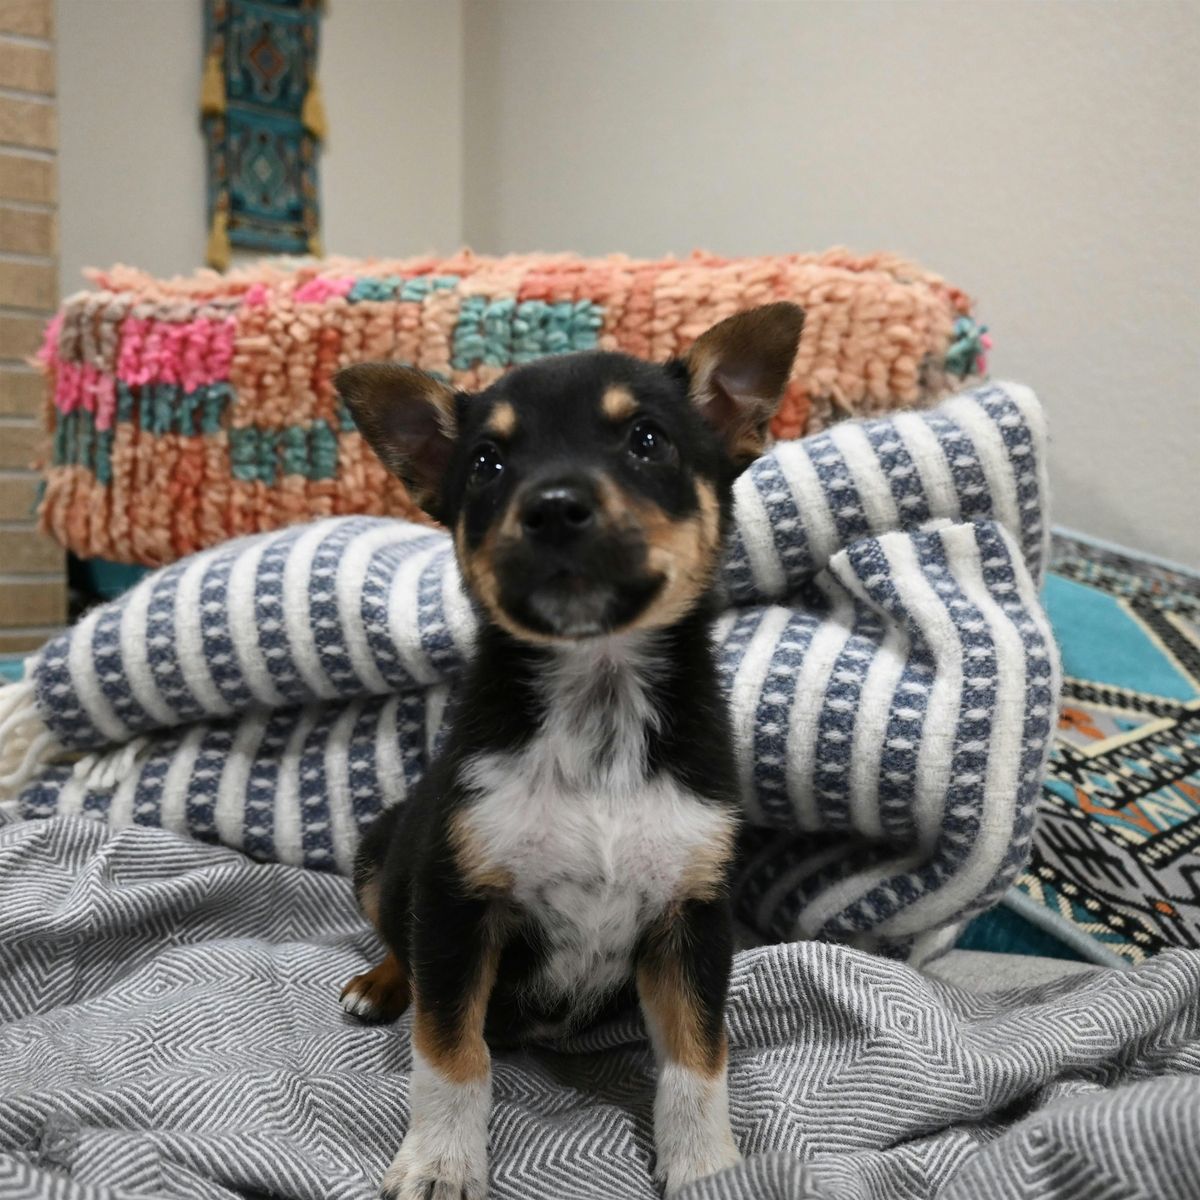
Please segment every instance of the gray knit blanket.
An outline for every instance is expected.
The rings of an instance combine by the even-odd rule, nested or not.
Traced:
[[[341,1013],[337,989],[379,954],[342,877],[292,867],[256,864],[242,855],[154,829],[111,830],[79,818],[4,823],[0,817],[0,1200],[369,1200],[408,1123],[409,1019],[394,1027],[364,1027]],[[1200,1182],[1200,953],[1170,951],[1127,973],[1099,968],[1054,984],[975,995],[925,978],[907,965],[825,943],[797,943],[744,952],[735,961],[728,1012],[732,1125],[745,1164],[690,1188],[685,1200],[1088,1200],[1122,1197],[1195,1200]],[[555,1047],[495,1057],[491,1200],[652,1200],[653,1057],[635,1016]]]
[[[767,938],[831,938],[919,959],[949,941],[960,923],[999,899],[1025,861],[1058,694],[1058,656],[1037,593],[1046,548],[1045,437],[1039,403],[1026,388],[991,384],[928,411],[842,425],[818,436],[777,446],[738,481],[735,532],[722,579],[728,607],[714,629],[723,681],[731,702],[748,832],[735,900],[742,917]],[[387,804],[404,802],[437,742],[451,682],[472,641],[474,622],[445,533],[395,520],[346,516],[232,542],[159,571],[46,646],[25,683],[0,693],[0,801],[23,818],[82,813],[115,826],[158,825],[242,849],[256,858],[346,872],[361,829]]]

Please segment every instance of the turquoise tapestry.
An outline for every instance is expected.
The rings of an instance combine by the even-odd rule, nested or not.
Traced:
[[[320,253],[317,172],[318,145],[326,129],[316,71],[320,9],[319,0],[205,0],[205,64],[200,104],[207,148],[209,237],[207,261],[221,270],[228,265],[231,246],[276,253]]]

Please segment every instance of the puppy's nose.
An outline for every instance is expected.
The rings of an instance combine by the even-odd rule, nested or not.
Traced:
[[[521,526],[529,539],[549,545],[565,545],[589,531],[595,523],[595,500],[590,490],[575,484],[556,484],[536,488],[524,499],[521,510]]]

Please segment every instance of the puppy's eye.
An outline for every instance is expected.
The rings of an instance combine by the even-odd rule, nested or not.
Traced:
[[[652,421],[642,419],[635,422],[629,430],[629,451],[636,457],[647,462],[663,462],[671,456],[672,444],[666,433]]]
[[[500,452],[496,446],[490,443],[482,443],[473,451],[469,471],[469,483],[474,488],[482,488],[497,480],[504,470],[504,463]]]

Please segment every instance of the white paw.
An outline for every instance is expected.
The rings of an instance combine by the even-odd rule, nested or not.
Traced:
[[[667,1196],[672,1196],[687,1185],[741,1162],[731,1130],[728,1111],[727,1079],[723,1073],[715,1078],[707,1078],[677,1063],[666,1063],[660,1070],[655,1106],[655,1139],[657,1154],[657,1176],[663,1182]]]
[[[743,1160],[733,1143],[720,1143],[688,1157],[678,1157],[666,1162],[659,1161],[656,1175],[663,1182],[665,1195],[670,1198],[691,1183],[737,1164]]]
[[[430,1137],[418,1128],[408,1133],[399,1151],[381,1182],[380,1191],[385,1200],[486,1200],[488,1163],[485,1145],[470,1146],[460,1138],[442,1139]]]
[[[365,1022],[388,1022],[396,1020],[408,1006],[410,996],[407,979],[391,957],[372,970],[354,977],[343,988],[340,997],[340,1004],[346,1012]]]
[[[366,996],[361,995],[357,990],[347,989],[340,998],[341,1007],[349,1014],[368,1021],[376,1020],[378,1014],[377,1009]]]

